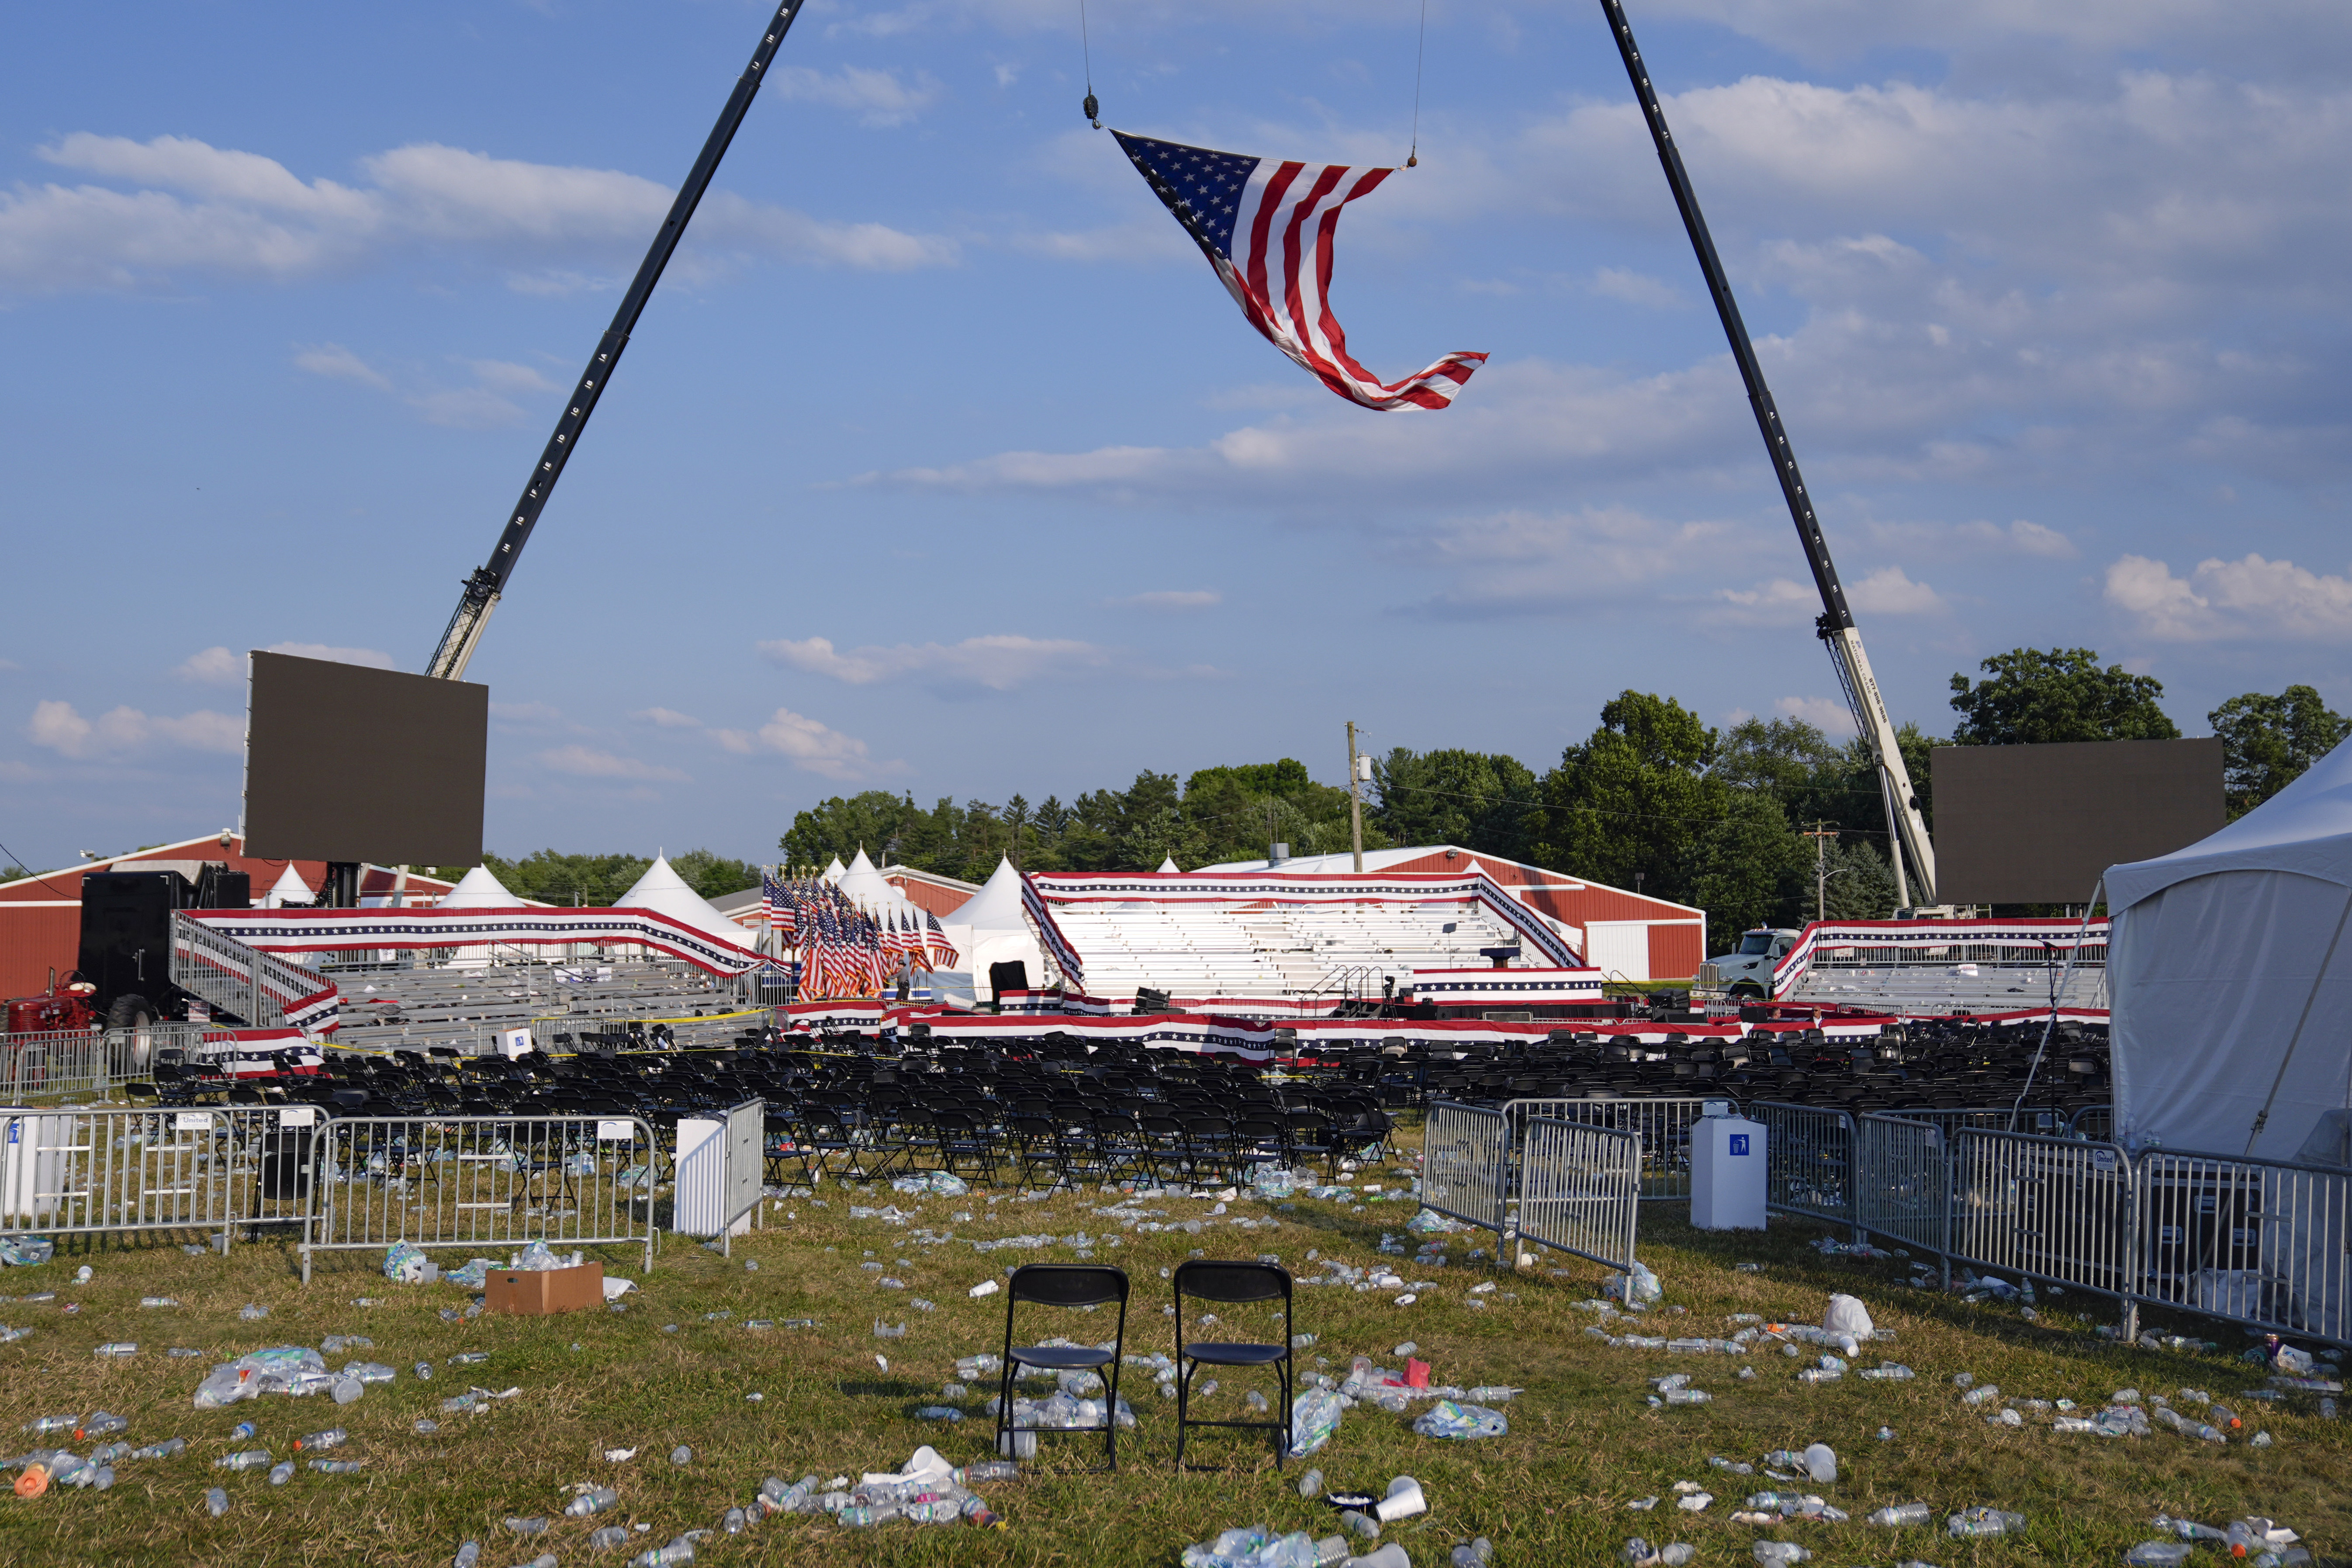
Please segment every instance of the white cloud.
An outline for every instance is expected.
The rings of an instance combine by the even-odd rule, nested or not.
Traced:
[[[1758,625],[1788,625],[1811,619],[1822,612],[1818,591],[1811,584],[1801,584],[1786,578],[1774,578],[1753,588],[1718,590],[1715,597],[1731,609],[1717,612],[1733,624]]]
[[[2133,554],[2121,556],[2106,569],[2105,591],[2106,601],[2132,617],[2142,634],[2165,641],[2251,640],[2337,641],[2352,637],[2352,576],[2322,575],[2285,561],[2271,561],[2251,552],[2234,563],[2213,558],[2200,562],[2188,578],[2174,577],[2166,563]]]
[[[1002,692],[1037,679],[1102,667],[1109,662],[1109,650],[1080,641],[997,635],[971,637],[956,644],[869,646],[840,651],[825,637],[761,642],[759,650],[773,662],[856,686],[913,678],[943,687],[980,687]]]
[[[690,729],[698,730],[704,727],[701,721],[666,707],[657,706],[634,712],[630,715],[632,719],[665,729]]]
[[[1960,537],[1997,547],[2004,547],[2027,555],[2051,559],[2071,559],[2079,555],[2079,550],[2065,534],[2026,520],[2013,520],[2005,529],[1981,520],[1962,525],[1957,531]]]
[[[578,278],[583,258],[625,268],[665,216],[673,193],[660,183],[624,172],[528,163],[434,143],[409,144],[359,160],[370,184],[302,180],[273,158],[167,135],[147,142],[74,132],[37,150],[46,162],[104,183],[25,184],[0,194],[0,287],[26,293],[156,287],[194,273],[280,280],[354,269],[418,247],[451,247],[537,268],[522,279]],[[764,259],[890,270],[953,264],[956,243],[876,224],[830,221],[719,190],[704,202],[680,268]],[[320,344],[313,372],[365,380],[373,373],[356,355]],[[907,106],[919,98],[920,84],[901,93]]]
[[[1545,512],[1515,510],[1476,518],[1447,520],[1429,535],[1411,532],[1395,543],[1391,552],[1426,562],[1432,556],[1457,572],[1455,584],[1423,601],[1423,609],[1447,615],[1559,611],[1631,586],[1701,570],[1735,571],[1752,548],[1737,526],[1717,521],[1669,522],[1624,507],[1588,507],[1576,511]]]
[[[374,649],[289,641],[271,645],[265,651],[305,658],[344,663],[387,670],[395,670],[398,667],[389,654]]]
[[[298,346],[293,363],[306,372],[332,379],[347,380],[385,391],[391,391],[391,383],[381,374],[367,364],[352,351],[341,344],[331,342],[307,346]]]
[[[1833,737],[1849,736],[1857,732],[1857,726],[1843,700],[1823,697],[1782,697],[1774,702],[1774,711],[1783,716],[1800,720]]]
[[[226,647],[215,646],[202,650],[184,660],[174,672],[182,679],[208,684],[232,684],[247,677],[247,661],[243,657],[234,654]]]
[[[852,781],[903,771],[903,763],[879,763],[873,759],[866,742],[834,730],[820,721],[779,706],[769,720],[754,731],[727,729],[710,731],[725,749],[741,755],[762,752],[783,755],[802,769],[833,780]]]
[[[1654,308],[1674,308],[1687,302],[1682,292],[1664,281],[1643,273],[1618,268],[1601,268],[1596,272],[1590,287],[1592,293],[1628,303]]]
[[[1869,574],[1847,588],[1848,604],[1855,610],[1872,614],[1904,615],[1938,612],[1948,607],[1929,584],[1912,581],[1900,566],[1888,566]]]
[[[230,755],[243,752],[246,728],[242,717],[202,710],[179,717],[152,715],[121,705],[92,720],[82,717],[69,701],[39,701],[24,731],[32,742],[79,761],[145,750],[158,743]]]
[[[855,112],[864,125],[894,126],[909,121],[941,95],[943,89],[928,72],[918,72],[912,83],[901,82],[896,72],[845,66],[837,73],[830,75],[801,66],[772,70],[767,79],[768,89],[783,97]],[[1003,67],[996,72],[1000,87],[1010,83]]]
[[[641,782],[690,782],[688,774],[677,770],[583,744],[575,743],[537,752],[537,763],[549,771],[583,778]]]
[[[1222,604],[1223,593],[1213,590],[1160,590],[1148,592],[1112,601],[1116,605],[1159,610],[1179,611],[1208,608]]]

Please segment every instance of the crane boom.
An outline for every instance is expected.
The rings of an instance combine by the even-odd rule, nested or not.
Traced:
[[[1921,904],[1935,903],[1936,871],[1933,847],[1888,713],[1771,393],[1769,389],[1696,198],[1619,0],[1600,0],[1657,151],[1670,187],[1727,339],[1824,608],[1816,622],[1817,634],[1827,647],[1846,700],[1860,731],[1874,748],[1890,832],[1890,850],[1901,904],[1912,904],[1904,865],[1906,854],[1919,881]]]
[[[733,90],[567,404],[487,563],[465,581],[462,596],[425,672],[431,677],[456,679],[463,675],[546,502],[629,341],[630,335],[759,89],[768,67],[800,9],[803,0],[782,0]]]

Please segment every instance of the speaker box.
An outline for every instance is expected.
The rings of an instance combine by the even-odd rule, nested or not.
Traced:
[[[1030,988],[1025,961],[1015,960],[991,963],[989,972],[991,991],[1000,996],[1006,991],[1024,991]]]

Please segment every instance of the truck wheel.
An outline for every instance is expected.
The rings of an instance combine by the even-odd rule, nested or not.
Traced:
[[[1764,994],[1761,987],[1751,982],[1742,982],[1733,986],[1729,994],[1732,997],[1753,1001],[1759,1001],[1763,999]]]
[[[109,1008],[106,1026],[109,1031],[124,1031],[130,1033],[125,1067],[134,1075],[144,1075],[148,1070],[152,1053],[152,1026],[154,1021],[154,1008],[144,997],[131,993],[116,997]]]

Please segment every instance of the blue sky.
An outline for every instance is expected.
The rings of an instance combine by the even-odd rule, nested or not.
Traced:
[[[1360,358],[1391,378],[1459,348],[1493,354],[1450,411],[1374,415],[1327,394],[1254,333],[1105,134],[1085,128],[1076,0],[811,0],[551,503],[469,674],[492,688],[490,847],[763,849],[813,800],[866,785],[1002,801],[1289,753],[1336,783],[1350,717],[1375,745],[1507,750],[1542,768],[1626,686],[1676,694],[1711,720],[1791,711],[1843,728],[1802,562],[1596,5],[1432,3],[1418,166],[1348,209],[1332,297]],[[0,840],[37,866],[217,829],[237,816],[244,650],[272,647],[420,668],[770,10],[733,0],[31,8],[0,64],[0,445],[12,586],[0,642]],[[2352,9],[2303,0],[2252,10],[2200,0],[1635,0],[1632,15],[1775,387],[1895,715],[1948,730],[1948,677],[2011,646],[2086,645],[2159,679],[2186,733],[2222,698],[2305,680],[2350,708],[2346,254],[2352,251]],[[1402,162],[1410,132],[1416,5],[1095,0],[1093,72],[1109,125],[1246,153],[1364,163]]]

